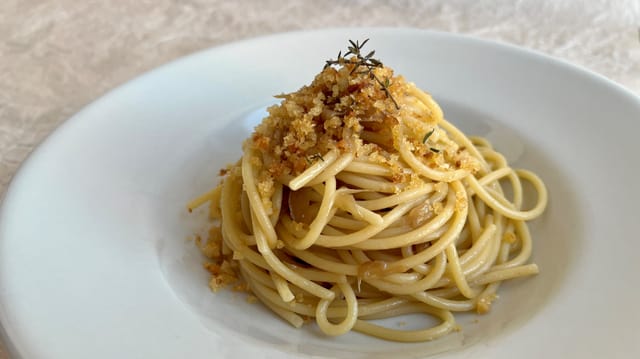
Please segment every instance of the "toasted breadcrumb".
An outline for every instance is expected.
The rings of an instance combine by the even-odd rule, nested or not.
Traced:
[[[497,299],[497,295],[493,294],[488,296],[484,296],[478,299],[476,306],[476,310],[478,314],[484,314],[490,311],[492,302],[496,299]]]
[[[315,77],[311,84],[303,87],[296,92],[278,96],[283,102],[268,109],[269,114],[256,128],[254,133],[244,144],[244,150],[255,150],[260,157],[251,161],[262,168],[257,185],[262,198],[271,198],[275,180],[296,176],[305,170],[318,158],[316,154],[323,154],[333,150],[354,152],[356,157],[385,166],[391,170],[393,183],[403,184],[405,189],[418,187],[424,183],[424,179],[417,175],[399,160],[397,138],[406,138],[413,153],[431,168],[442,170],[464,169],[473,172],[479,170],[479,163],[467,150],[448,137],[447,133],[438,126],[439,118],[417,99],[410,95],[415,89],[415,85],[407,82],[400,76],[395,76],[389,67],[374,68],[373,72],[378,79],[388,80],[388,94],[372,76],[352,74],[353,65],[349,63],[340,68],[327,67]],[[424,135],[431,131],[428,143],[423,143]],[[268,210],[272,210],[270,201],[264,205]],[[390,100],[390,96],[398,102],[399,108]],[[436,146],[438,153],[432,151]]]
[[[201,236],[196,236],[195,241],[196,244],[200,250],[207,258],[211,259],[215,259],[221,257],[221,237],[220,228],[216,226],[212,226],[209,232],[208,240],[204,241]]]

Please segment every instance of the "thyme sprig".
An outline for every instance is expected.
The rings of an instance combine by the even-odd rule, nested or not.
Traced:
[[[314,153],[316,154],[312,154],[306,157],[307,162],[310,164],[314,162],[319,160],[324,162],[324,160],[323,156],[319,153]]]
[[[435,129],[433,129],[427,133],[423,138],[422,142],[425,143],[426,143],[430,136],[434,133]]]
[[[434,133],[435,129],[433,129],[426,133],[422,140],[423,144],[426,144],[431,135]],[[435,153],[439,153],[440,151],[439,149],[432,147],[430,147],[430,151],[431,151]]]
[[[361,43],[358,41],[354,42],[350,39],[349,42],[348,50],[343,56],[341,51],[339,52],[337,57],[335,60],[331,59],[327,60],[324,67],[325,69],[335,65],[343,65],[347,63],[353,64],[354,66],[350,73],[350,74],[368,75],[370,79],[374,80],[380,85],[381,89],[385,93],[386,97],[390,99],[398,111],[400,108],[398,104],[389,91],[390,84],[390,79],[387,77],[382,80],[373,72],[374,69],[383,67],[383,63],[379,60],[372,57],[376,54],[374,49],[365,55],[362,51],[363,48],[369,40],[368,38]]]

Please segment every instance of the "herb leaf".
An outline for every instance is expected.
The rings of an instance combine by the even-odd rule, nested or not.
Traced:
[[[314,153],[316,154],[309,155],[306,159],[309,164],[310,164],[314,161],[320,160],[324,162],[324,159],[320,153]]]
[[[422,143],[426,143],[429,138],[434,132],[435,129],[433,129],[427,133],[423,138]]]
[[[384,82],[377,77],[373,72],[373,68],[383,67],[382,61],[372,58],[376,51],[374,50],[363,56],[361,52],[362,49],[369,40],[368,38],[361,43],[348,40],[350,46],[347,47],[348,50],[342,58],[340,51],[336,60],[330,59],[325,62],[324,70],[325,69],[334,65],[344,65],[346,62],[354,65],[353,69],[350,71],[350,75],[361,75],[368,74],[371,79],[376,81],[384,92],[387,98],[391,99],[396,109],[399,110],[400,108],[398,104],[389,91],[390,83],[390,79],[386,78]],[[364,70],[358,70],[363,66]],[[348,59],[346,57],[350,55],[352,56]]]

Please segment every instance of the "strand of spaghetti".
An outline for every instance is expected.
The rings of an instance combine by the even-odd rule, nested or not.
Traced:
[[[405,224],[404,226],[393,227],[391,226],[387,228],[371,238],[371,240],[382,240],[383,238],[387,238],[394,237],[406,234],[417,229]],[[412,241],[406,245],[399,247],[405,247],[409,245],[416,244],[433,241],[442,235],[448,228],[445,221],[443,225],[438,227],[434,230],[425,235],[419,242]],[[373,247],[369,248],[364,246],[360,249],[375,250],[383,250],[384,245],[379,249]],[[422,225],[429,225],[429,222],[427,222]],[[375,242],[371,243],[372,246]],[[445,216],[449,214],[445,214]]]
[[[537,274],[539,273],[539,268],[535,263],[526,265],[503,269],[488,272],[473,280],[472,283],[474,285],[482,285],[494,282],[504,281],[509,279]]]
[[[289,303],[283,302],[275,291],[263,285],[258,282],[252,281],[250,285],[255,294],[260,297],[262,301],[271,303],[276,306],[287,311],[311,317],[315,317],[315,310],[313,307],[318,304],[308,305],[295,302]],[[409,302],[405,298],[385,298],[362,305],[358,305],[358,316],[369,316],[376,315],[388,311],[392,311],[405,305]],[[344,318],[347,313],[347,303],[339,302],[335,306],[327,308],[326,315],[329,318]]]
[[[291,264],[287,264],[292,270],[307,279],[318,282],[337,283],[346,281],[344,274],[338,274],[330,272],[307,268],[302,268]]]
[[[260,226],[264,231],[267,242],[270,248],[274,248],[277,240],[276,233],[268,215],[265,210],[259,193],[256,187],[251,160],[252,155],[253,157],[253,151],[247,150],[244,155],[242,161],[242,176],[243,186],[250,204],[252,213],[255,215],[255,219],[259,222]]]
[[[510,174],[514,173],[513,169],[509,167],[503,167],[492,171],[488,173],[482,177],[478,178],[478,183],[483,186],[487,186],[489,183],[494,182]],[[470,193],[471,196],[474,193]]]
[[[500,246],[499,240],[496,240],[497,236],[495,234],[489,236],[485,245],[480,249],[479,254],[462,266],[462,273],[468,280],[485,271],[493,264],[490,260],[495,250],[496,253]],[[449,277],[445,277],[435,286],[448,286],[452,283]]]
[[[383,216],[383,223],[376,225],[370,225],[356,232],[343,236],[336,237],[332,236],[320,235],[316,243],[317,245],[325,247],[342,247],[351,246],[365,241],[372,236],[378,233],[400,218],[421,200],[419,197],[418,199],[401,204],[397,206],[392,210]]]
[[[218,197],[222,189],[218,186],[215,187],[215,188],[195,198],[188,203],[187,206],[188,211],[191,212],[205,203],[209,201],[212,201],[217,195]]]
[[[501,226],[500,221],[494,221],[495,229],[492,234],[486,237],[486,243],[480,251],[479,255],[476,255],[473,259],[466,262],[462,267],[462,273],[468,280],[474,278],[488,270],[488,268],[492,266],[499,251],[500,247],[500,236]],[[437,288],[451,286],[454,282],[451,277],[444,276],[433,286]]]
[[[341,260],[346,264],[353,265],[357,265],[358,263],[353,257],[350,250],[344,249],[337,249],[336,251],[340,260]]]
[[[256,219],[255,212],[251,211],[251,216],[253,228],[253,233],[256,243],[258,250],[261,254],[270,251],[269,243],[268,242],[263,230],[260,225]]]
[[[371,200],[383,198],[385,197],[385,194],[361,189],[353,193],[354,198],[357,200]]]
[[[494,211],[489,207],[486,204],[482,199],[474,195],[470,198],[473,198],[475,207],[479,217],[483,217],[488,213],[490,213]],[[502,193],[497,197],[503,197]],[[468,193],[472,192],[468,188]]]
[[[315,267],[332,273],[343,274],[347,275],[354,276],[358,275],[358,266],[356,265],[331,261],[320,257],[316,255],[311,251],[300,251],[293,248],[287,248],[294,256],[299,258],[306,262]]]
[[[492,168],[496,169],[503,167],[508,167],[508,162],[504,156],[490,147],[477,147],[478,150],[482,155],[485,161],[491,164]]]
[[[370,278],[364,279],[365,281],[378,289],[396,295],[409,295],[413,293],[424,291],[429,289],[441,278],[445,271],[446,267],[446,258],[444,253],[441,253],[435,257],[435,263],[429,273],[419,280],[409,284],[395,284],[385,281],[385,276],[380,279],[374,278]]]
[[[243,278],[247,281],[249,280],[256,281],[267,287],[272,289],[276,289],[276,286],[272,278],[268,272],[269,271],[259,267],[247,260],[240,260],[240,266],[243,271],[242,274]]]
[[[253,280],[250,276],[250,285],[255,294],[260,297],[262,301],[270,303],[284,310],[306,316],[314,317],[320,301],[311,305],[299,303],[295,301],[288,303],[282,301],[276,291],[264,285],[258,281]],[[404,304],[404,301],[400,301],[395,297],[390,299],[371,303],[363,306],[362,310],[357,309],[358,312],[362,312],[366,314],[375,314],[398,306]],[[348,302],[336,299],[336,305],[326,309],[325,313],[327,318],[338,318],[348,316],[349,304]],[[351,287],[344,281],[340,281],[338,285],[342,285],[346,287]],[[351,291],[354,295],[355,300],[355,293]]]
[[[428,290],[427,292],[429,295],[446,299],[458,298],[461,296],[460,292],[458,288],[454,286],[440,287],[436,284],[433,289]],[[467,298],[461,301],[469,301]]]
[[[534,207],[535,208],[525,211],[517,211],[505,206],[488,193],[486,189],[478,183],[478,180],[472,176],[465,177],[465,180],[467,184],[479,198],[480,198],[489,206],[496,211],[509,218],[517,220],[530,220],[540,215],[545,209],[547,202],[547,192],[544,183],[534,174],[528,171],[519,170],[515,172],[522,178],[526,179],[531,182],[538,193],[538,201]]]
[[[509,179],[511,182],[512,192],[513,190],[512,199],[513,197],[512,204],[515,210],[521,210],[523,203],[523,197],[524,197],[522,184],[519,177],[516,172],[509,173]]]
[[[342,155],[329,166],[318,175],[306,184],[308,186],[319,184],[326,181],[330,178],[334,178],[337,174],[343,171],[353,160],[355,156],[353,153],[347,153]]]
[[[461,256],[459,260],[461,265],[465,266],[473,261],[483,250],[487,245],[490,239],[494,238],[497,228],[497,227],[494,223],[490,223],[490,224],[486,226],[481,234],[475,242],[472,247]]]
[[[435,181],[450,182],[458,180],[468,176],[469,172],[463,169],[459,169],[451,171],[440,171],[432,169],[427,166],[412,153],[406,139],[403,137],[398,138],[399,146],[398,150],[403,160],[417,173]]]
[[[392,284],[396,284],[409,285],[419,280],[424,277],[418,273],[414,272],[405,272],[403,273],[391,273],[387,274],[385,273],[381,276],[373,276],[373,278],[378,278]],[[372,260],[377,261],[387,262],[397,259],[395,258],[380,259],[374,252],[369,252],[369,256]]]
[[[241,232],[242,226],[236,222],[236,218],[235,214],[240,206],[240,202],[234,194],[240,191],[234,191],[234,187],[240,187],[240,181],[235,181],[239,177],[233,173],[230,173],[223,183],[221,197],[221,226],[224,242],[230,246],[232,250],[237,250],[237,248],[241,246],[243,242],[241,238],[247,235]]]
[[[435,242],[433,242],[431,246],[414,256],[400,259],[392,265],[406,270],[422,263],[426,263],[442,251],[455,240],[462,230],[464,226],[468,210],[468,206],[465,201],[464,203],[458,203],[453,219],[448,230],[440,239]],[[453,190],[456,194],[456,198],[461,198],[458,196],[464,196],[464,187],[458,180],[450,184]]]
[[[220,219],[221,218],[221,214],[220,201],[221,191],[220,191],[210,200],[208,208],[209,214],[209,219],[214,220]],[[222,185],[219,185],[215,187],[221,189]]]
[[[481,230],[480,217],[482,217],[482,213],[478,213],[479,211],[477,201],[474,200],[469,206],[467,221],[467,228],[469,229],[471,237],[473,242],[479,238]]]
[[[504,228],[504,217],[497,213],[494,218],[494,223],[496,227],[495,233],[490,238],[488,244],[484,249],[481,255],[475,259],[475,264],[472,262],[467,263],[463,271],[465,275],[474,276],[478,273],[482,273],[489,269],[495,262],[500,251],[502,236]]]
[[[513,200],[509,200],[505,197],[501,187],[494,189],[485,186],[486,190],[497,200],[507,207],[511,207],[515,210],[520,210],[522,206],[523,196],[523,190],[521,182],[519,177],[516,172],[511,169],[511,170],[506,176],[511,183],[512,193]],[[498,184],[494,182],[493,184]]]
[[[298,315],[290,310],[283,309],[283,308],[276,305],[263,295],[263,292],[258,289],[258,285],[251,281],[249,281],[249,285],[252,291],[261,302],[265,305],[272,311],[288,322],[294,327],[299,328],[304,324],[304,320]],[[246,278],[248,276],[243,272],[241,267],[241,271]]]
[[[459,312],[468,311],[473,310],[477,302],[473,299],[459,300],[453,300],[437,296],[431,294],[427,291],[423,291],[425,292],[420,292],[411,294],[410,296],[419,301],[423,303],[427,304],[432,307],[450,311]],[[459,288],[455,288],[456,290]]]
[[[335,228],[328,224],[323,228],[321,234],[328,235],[336,236],[345,235],[345,232],[342,231]],[[334,217],[332,216],[331,216],[332,218]]]
[[[411,268],[411,269],[417,273],[424,275],[428,274],[431,269],[431,264],[427,263],[423,263],[418,265]],[[401,256],[402,258],[406,258],[411,256],[415,254],[413,250],[413,245],[407,245],[409,246],[405,246],[401,247]],[[443,231],[442,233],[438,234],[438,237],[443,233],[447,231]]]
[[[416,342],[432,340],[445,335],[452,331],[455,326],[455,321],[452,314],[448,311],[444,310],[439,310],[415,303],[411,304],[407,304],[404,310],[399,310],[395,312],[396,314],[423,313],[433,315],[441,319],[442,323],[434,327],[421,330],[396,330],[387,328],[362,320],[357,321],[352,329],[366,334],[384,339],[392,340],[402,342]]]
[[[431,96],[425,92],[417,88],[414,84],[410,84],[409,89],[411,95],[415,97],[425,105],[430,112],[430,116],[433,121],[438,124],[443,121],[444,117],[442,110],[439,105],[435,102]]]
[[[499,241],[496,235],[497,226],[492,223],[491,226],[487,227],[478,241],[466,252],[460,257],[460,264],[462,267],[462,273],[467,277],[471,276],[473,273],[480,272],[482,265],[488,261],[491,255],[493,246],[498,245],[499,247]]]
[[[493,282],[488,284],[485,288],[478,296],[476,302],[476,311],[481,314],[485,313],[489,311],[492,303],[497,297],[496,292],[502,282]]]
[[[515,227],[517,232],[518,232],[521,243],[521,247],[520,252],[517,256],[508,261],[504,263],[498,264],[492,268],[497,269],[507,268],[519,265],[527,261],[531,255],[532,249],[532,242],[529,230],[527,226],[524,222],[520,221],[515,221]]]
[[[336,283],[338,282],[345,281],[345,276],[328,272],[305,268],[301,268],[287,263],[290,269],[302,276],[310,280],[322,282]],[[275,284],[271,277],[267,272],[270,269],[262,267],[263,270],[258,269],[262,266],[253,263],[249,260],[241,260],[240,263],[250,275],[253,279],[257,280],[264,285],[273,289],[276,289]]]
[[[272,226],[275,226],[279,218],[281,210],[283,195],[283,185],[279,183],[276,183],[274,193],[271,200],[272,206],[272,214],[270,215],[270,219]]]
[[[307,279],[296,273],[280,262],[278,258],[273,253],[269,252],[270,253],[262,253],[262,254],[266,261],[273,269],[275,271],[289,281],[304,290],[318,297],[325,299],[331,299],[334,294],[329,290]]]
[[[466,297],[470,299],[476,297],[479,292],[477,290],[473,290],[469,285],[466,280],[462,270],[456,248],[453,244],[450,244],[445,250],[448,260],[448,265],[447,269],[453,280],[456,284],[462,294]]]
[[[367,189],[367,190],[385,193],[396,193],[402,190],[402,187],[396,184],[387,181],[374,179],[361,175],[357,175],[352,173],[346,172],[342,172],[337,175],[336,178],[344,183],[349,184],[358,188]]]
[[[479,149],[484,148],[490,149],[493,150],[493,147],[490,141],[486,138],[478,136],[469,136],[468,138],[472,143],[473,145]]]
[[[258,247],[258,249],[265,260],[272,270],[290,282],[296,285],[302,289],[318,297],[326,299],[332,299],[334,295],[333,292],[299,275],[283,264],[277,256],[272,252],[270,247],[265,242],[265,238],[259,227],[258,229],[258,233],[255,233],[256,240]]]
[[[238,252],[245,261],[250,263],[267,271],[271,269],[260,253],[255,252],[255,251],[248,247],[241,244],[238,248],[234,249],[234,252]]]
[[[354,198],[353,195],[347,194],[341,189],[335,203],[337,207],[344,210],[352,215],[355,219],[363,220],[372,225],[379,225],[383,223],[382,217],[378,214],[370,210],[359,205]]]
[[[511,252],[512,244],[510,241],[511,236],[516,237],[511,233],[508,225],[503,236],[501,243],[500,251],[497,259],[495,264],[499,265],[503,264],[508,261]],[[495,269],[494,265],[491,269]]]
[[[367,315],[359,315],[359,320],[369,321],[373,320],[384,319],[398,316],[406,314],[411,314],[415,313],[408,309],[411,305],[419,304],[423,304],[416,301],[407,301],[399,305],[394,306],[393,308],[389,308],[386,310],[378,313]]]
[[[337,159],[338,155],[338,150],[331,150],[312,165],[296,177],[289,181],[288,186],[291,190],[296,191],[304,186],[325,170]]]
[[[291,302],[284,302],[275,290],[262,284],[257,281],[250,282],[251,290],[258,296],[263,298],[274,305],[288,311],[301,315],[313,317],[315,314],[315,303],[311,305],[299,303],[295,300]]]
[[[335,215],[329,220],[328,224],[334,227],[349,231],[357,231],[362,229],[366,227],[369,223],[363,221],[345,217],[341,215]]]
[[[459,235],[455,242],[456,244],[459,248],[467,248],[471,246],[472,244],[472,239],[473,239],[470,233],[468,226],[465,226]],[[469,206],[470,209],[473,207]],[[469,212],[470,213],[471,209]]]
[[[353,247],[365,250],[379,250],[397,248],[413,244],[422,243],[433,238],[429,235],[441,228],[450,220],[454,213],[456,201],[453,191],[448,194],[448,200],[445,206],[439,214],[421,226],[413,230],[400,235],[381,238],[372,235],[368,240],[352,245]]]
[[[362,300],[363,304],[359,306],[358,315],[360,318],[379,314],[399,307],[404,305],[409,302],[409,299],[402,297],[390,297],[386,296],[370,300]],[[331,307],[327,313],[331,314]]]
[[[273,282],[278,293],[284,302],[291,302],[295,298],[289,287],[287,282],[278,274],[274,272],[270,272],[270,275]]]
[[[317,215],[309,226],[309,229],[304,237],[292,243],[293,247],[300,250],[306,249],[312,246],[319,236],[327,222],[335,200],[336,185],[336,181],[335,177],[331,177],[326,180],[324,188],[324,195]]]
[[[347,312],[343,321],[338,324],[334,324],[328,321],[327,316],[327,312],[332,300],[324,299],[320,300],[316,308],[316,321],[320,329],[326,334],[332,336],[342,335],[352,329],[358,317],[358,302],[352,288],[349,284],[340,282],[332,288],[337,297],[338,293],[335,287],[339,288],[344,296],[347,303]]]
[[[515,171],[509,167],[503,167],[489,173],[477,181],[481,186],[485,187],[491,183],[496,181],[504,177],[508,177],[512,184],[513,196],[513,201],[509,201],[503,197],[502,193],[496,193],[489,189],[486,190],[495,198],[501,202],[505,206],[509,205],[516,209],[520,208],[522,204],[522,185]],[[471,196],[475,193],[469,190],[469,195]]]
[[[377,210],[394,207],[400,203],[404,202],[431,192],[434,190],[434,186],[430,183],[414,189],[409,189],[402,192],[379,199],[373,200],[358,201],[357,204],[369,210]]]
[[[344,171],[349,172],[372,175],[387,177],[392,175],[393,173],[391,170],[383,166],[375,164],[368,162],[363,162],[356,159],[348,164],[344,169]]]

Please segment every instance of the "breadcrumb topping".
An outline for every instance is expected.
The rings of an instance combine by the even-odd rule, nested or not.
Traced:
[[[270,198],[273,190],[273,181],[298,175],[331,150],[356,153],[356,157],[385,166],[391,170],[393,182],[413,187],[423,184],[424,180],[400,162],[398,154],[399,138],[406,139],[412,152],[431,168],[443,170],[467,169],[472,172],[478,169],[478,162],[466,150],[448,137],[445,131],[437,126],[440,119],[418,99],[412,96],[416,89],[414,84],[405,81],[402,76],[394,76],[393,70],[387,67],[380,67],[372,70],[376,78],[383,79],[388,85],[384,88],[369,75],[354,73],[354,64],[346,63],[340,68],[328,67],[316,76],[311,84],[303,87],[296,92],[277,96],[282,102],[269,108],[269,115],[256,128],[252,136],[245,142],[244,146],[257,151],[262,157],[251,161],[262,165],[265,171],[260,175],[258,188],[263,198]],[[429,144],[423,143],[424,135],[430,131]],[[391,97],[399,104],[397,108]],[[265,203],[269,209],[271,203]]]

